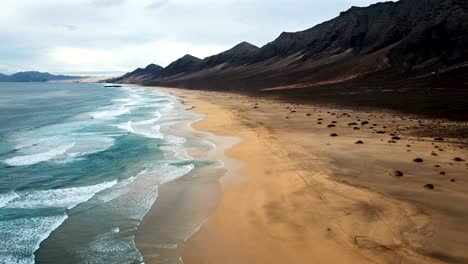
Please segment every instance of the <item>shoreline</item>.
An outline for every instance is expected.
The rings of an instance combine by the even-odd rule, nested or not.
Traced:
[[[192,111],[177,97],[171,96],[177,109],[183,115],[190,115],[191,119],[161,129],[162,134],[189,139],[177,155],[193,164],[212,164],[210,165],[198,165],[189,173],[175,180],[159,185],[158,192],[158,198],[143,219],[135,235],[135,244],[145,263],[160,263],[164,261],[172,263],[179,263],[186,242],[205,223],[207,219],[217,207],[222,195],[222,186],[220,182],[220,177],[228,177],[233,168],[239,167],[238,162],[223,155],[224,150],[231,147],[239,142],[238,138],[220,136],[207,132],[195,130],[192,125],[203,119],[204,115]],[[231,170],[227,171],[223,165],[228,165]],[[202,143],[207,146],[201,148],[198,144]],[[197,141],[197,146],[190,143]],[[137,85],[136,88],[144,88]]]
[[[466,157],[466,141],[447,140],[442,143],[448,152],[440,152],[438,158],[428,156],[434,148],[434,140],[407,135],[400,124],[410,127],[411,122],[393,114],[377,113],[362,113],[352,110],[330,109],[292,104],[226,93],[145,87],[170,93],[195,106],[194,111],[207,116],[192,126],[197,130],[206,131],[221,135],[242,137],[242,142],[226,151],[226,156],[244,161],[247,180],[226,182],[220,204],[204,226],[189,241],[183,256],[184,263],[282,263],[287,261],[295,263],[308,259],[324,263],[399,263],[427,263],[462,262],[468,258],[462,247],[468,243],[467,231],[460,222],[468,212],[456,204],[468,198],[462,191],[466,186],[463,176],[468,165],[464,162],[454,164],[448,157],[458,155]],[[360,115],[362,120],[368,119],[371,124],[359,130],[350,129],[347,125],[352,115]],[[432,171],[437,161],[449,176],[442,177]],[[416,155],[429,159],[421,166],[411,161]],[[377,121],[385,134],[369,129]],[[397,170],[404,170],[404,178],[391,175]],[[424,187],[428,181],[435,185],[435,191]],[[354,145],[355,139],[363,139],[364,146]],[[398,132],[399,139],[392,140],[391,133]],[[332,117],[335,127],[327,128]],[[442,229],[439,224],[455,223]],[[338,137],[330,137],[330,132],[337,132]],[[422,180],[416,176],[430,173]],[[442,200],[434,203],[432,196]],[[319,115],[323,124],[317,125]],[[400,118],[397,127],[393,120]]]

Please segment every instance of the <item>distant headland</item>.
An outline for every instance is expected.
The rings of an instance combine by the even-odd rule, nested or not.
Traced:
[[[29,71],[23,71],[25,72],[20,72],[10,75],[0,74],[0,82],[38,82],[57,81],[72,80],[76,80],[84,78],[85,77],[79,76],[56,75],[51,74],[47,72]]]

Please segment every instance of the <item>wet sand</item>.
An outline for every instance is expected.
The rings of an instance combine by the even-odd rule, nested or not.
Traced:
[[[224,149],[230,148],[240,140],[234,137],[220,137],[211,133],[194,130],[188,122],[174,126],[170,131],[166,129],[162,130],[167,134],[185,137],[195,137],[203,141],[208,141],[214,146],[209,149],[199,149],[186,147],[187,154],[196,162],[221,162],[221,164],[196,168],[188,174],[173,181],[160,185],[158,191],[158,197],[155,203],[145,216],[138,229],[135,238],[135,243],[146,264],[159,263],[181,263],[181,257],[186,243],[215,210],[219,203],[222,193],[222,186],[220,182],[222,177],[230,177],[231,173],[237,171],[240,166],[238,161],[228,158],[224,156]],[[222,164],[230,168],[229,172]]]
[[[195,129],[224,135],[241,137],[242,142],[226,151],[226,155],[243,162],[244,166],[238,177],[223,178],[224,190],[219,204],[206,223],[188,242],[183,251],[184,263],[343,263],[468,263],[468,227],[465,223],[468,218],[468,209],[465,205],[468,200],[468,161],[467,140],[453,135],[466,130],[468,124],[445,121],[424,120],[386,112],[341,110],[315,106],[294,104],[223,93],[157,88],[177,95],[189,105],[195,106],[194,111],[205,114],[206,118],[194,125]],[[441,131],[448,135],[442,141],[434,139]]]

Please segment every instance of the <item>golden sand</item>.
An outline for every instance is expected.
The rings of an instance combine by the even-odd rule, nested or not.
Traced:
[[[190,239],[184,251],[183,259],[185,264],[294,263],[433,263],[462,262],[468,258],[468,228],[464,222],[468,217],[468,209],[464,204],[468,201],[467,162],[453,162],[455,156],[467,158],[466,143],[456,139],[437,143],[430,138],[417,137],[410,134],[411,127],[420,122],[389,113],[361,112],[291,104],[224,93],[156,88],[179,96],[186,103],[197,107],[193,109],[207,117],[194,125],[195,129],[223,135],[241,137],[241,143],[226,151],[226,155],[244,162],[242,171],[230,171],[240,176],[223,179],[224,192],[219,206],[199,232]],[[417,157],[424,159],[422,163],[412,162]],[[430,183],[436,188],[430,189],[423,187]],[[395,171],[402,171],[403,177],[396,176]],[[367,126],[359,123],[364,120],[368,121]],[[360,139],[365,144],[354,144]],[[398,138],[390,135],[398,132]],[[443,170],[446,176],[439,174]]]

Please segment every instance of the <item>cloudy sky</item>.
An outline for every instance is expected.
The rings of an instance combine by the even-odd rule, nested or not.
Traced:
[[[274,39],[283,31],[296,31],[309,28],[316,24],[332,18],[352,6],[366,6],[378,1],[375,0],[178,0],[3,0],[0,12],[0,73],[9,73],[27,70],[38,70],[56,73],[91,75],[113,75],[152,63],[165,66],[174,60],[188,53],[201,58],[218,53],[229,48],[242,41],[246,41],[261,46]]]

